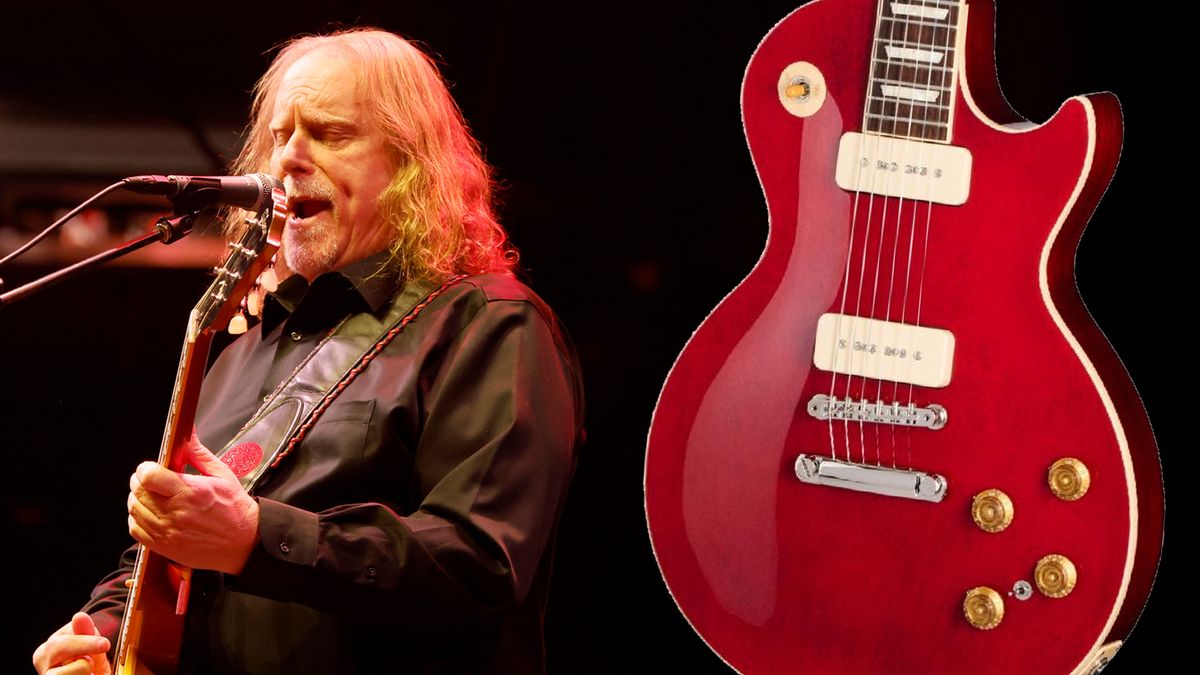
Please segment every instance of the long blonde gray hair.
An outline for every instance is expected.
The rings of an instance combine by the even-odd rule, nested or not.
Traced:
[[[494,215],[492,174],[432,59],[411,43],[391,33],[375,29],[354,29],[326,35],[299,37],[285,44],[255,88],[252,112],[244,146],[230,168],[233,174],[268,172],[274,143],[269,124],[278,88],[285,73],[300,58],[316,50],[336,50],[356,71],[359,100],[369,102],[372,122],[382,130],[393,153],[397,171],[379,198],[379,211],[393,232],[390,263],[406,278],[435,280],[462,273],[497,273],[511,276],[518,254]]]

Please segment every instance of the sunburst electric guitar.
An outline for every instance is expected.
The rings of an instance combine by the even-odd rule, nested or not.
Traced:
[[[1117,357],[1086,311],[1074,282],[1073,259],[1081,232],[1116,167],[1123,130],[1118,102],[1110,93],[1071,98],[1041,126],[1025,122],[1005,105],[994,72],[992,0],[818,0],[787,16],[761,43],[747,68],[742,93],[744,127],[769,208],[770,236],[759,263],[698,328],[663,385],[649,438],[644,485],[648,524],[658,564],[675,601],[699,635],[729,665],[746,673],[1088,673],[1107,662],[1133,626],[1150,589],[1161,547],[1162,485],[1156,446],[1140,398]]]
[[[158,462],[176,471],[182,471],[184,459],[182,449],[191,437],[204,369],[213,337],[227,327],[238,312],[239,304],[247,295],[277,249],[286,217],[286,200],[282,189],[272,190],[272,199],[256,215],[246,220],[244,232],[239,241],[231,244],[226,261],[216,269],[216,277],[190,316]],[[119,675],[162,675],[177,672],[191,572],[140,544],[133,574],[128,583],[130,590],[113,659],[113,671]]]

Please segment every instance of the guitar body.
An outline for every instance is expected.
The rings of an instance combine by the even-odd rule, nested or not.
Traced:
[[[128,643],[128,655],[124,663],[117,662],[113,668],[115,675],[159,675],[176,672],[178,668],[185,621],[185,615],[176,613],[177,601],[179,594],[179,574],[173,570],[173,563],[145,548],[144,578],[137,609],[131,611]]]
[[[950,144],[970,150],[973,160],[969,198],[957,207],[849,192],[834,182],[840,137],[862,130],[877,5],[873,0],[819,0],[789,15],[762,41],[745,74],[742,104],[748,144],[768,202],[771,233],[759,263],[697,329],[664,384],[649,436],[645,482],[648,527],[658,564],[674,599],[697,633],[732,667],[745,673],[1086,673],[1103,645],[1124,639],[1149,594],[1161,547],[1162,483],[1155,442],[1140,399],[1115,353],[1087,313],[1074,284],[1073,260],[1081,232],[1116,167],[1121,141],[1120,106],[1111,94],[1072,98],[1044,125],[1002,126],[1020,120],[1004,103],[994,76],[992,2],[971,1],[957,38],[959,58]],[[950,331],[955,339],[952,380],[942,388],[827,373],[813,364],[818,318],[832,312],[914,323]],[[934,503],[800,482],[795,464],[800,453],[939,474],[948,482],[944,500]],[[938,429],[817,419],[806,410],[812,397],[833,392],[839,397],[944,406],[949,421]],[[797,61],[820,69],[828,95],[814,115],[799,118],[780,103],[780,73]],[[1092,479],[1087,494],[1071,502],[1055,496],[1048,484],[1049,467],[1065,457],[1085,464]],[[1078,580],[1066,597],[1050,598],[1035,585],[1035,565],[1052,553],[1071,560]],[[1001,532],[985,532],[972,518],[973,497],[988,489],[999,489],[1012,500],[1012,522]],[[991,630],[972,626],[963,613],[967,592],[987,586],[1003,597],[1004,618]],[[1012,590],[1022,580],[1032,585],[1032,595],[1020,600]]]

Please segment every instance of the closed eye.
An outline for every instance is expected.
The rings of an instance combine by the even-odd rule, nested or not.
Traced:
[[[354,129],[337,126],[320,126],[312,129],[312,136],[315,141],[331,145],[340,145],[352,139],[355,135]]]

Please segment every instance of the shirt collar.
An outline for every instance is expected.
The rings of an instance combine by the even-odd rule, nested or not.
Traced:
[[[320,275],[311,284],[301,275],[293,275],[281,282],[275,292],[268,294],[264,303],[261,335],[265,337],[297,310],[309,295],[318,293],[314,289],[340,288],[351,292],[346,295],[366,306],[354,309],[368,309],[376,313],[393,298],[401,285],[398,273],[387,265],[390,255],[387,250],[339,269]]]

